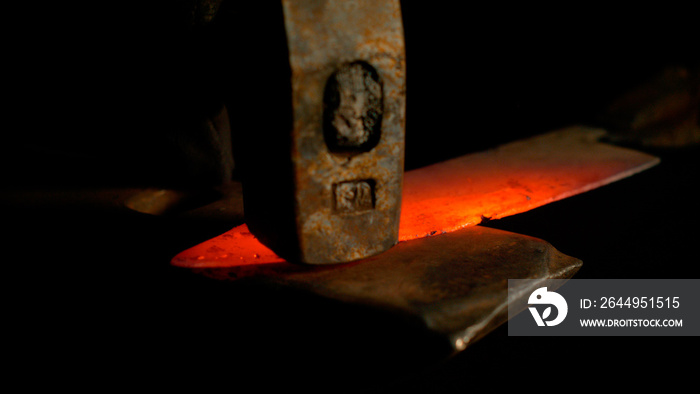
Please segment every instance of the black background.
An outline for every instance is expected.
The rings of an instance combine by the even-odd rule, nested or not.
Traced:
[[[379,313],[335,306],[298,296],[212,282],[169,267],[169,259],[178,252],[230,229],[233,224],[80,209],[31,206],[30,200],[19,207],[6,205],[4,250],[7,320],[14,333],[7,338],[17,370],[30,379],[80,386],[169,387],[185,384],[263,387],[288,384],[326,388],[355,387],[380,391],[457,391],[505,389],[565,390],[602,384],[643,387],[650,383],[676,385],[694,379],[687,371],[698,348],[694,338],[508,338],[505,325],[451,359],[439,360],[426,349],[431,342]],[[266,122],[264,102],[280,78],[280,9],[256,5],[234,6],[229,4],[216,30],[199,32],[182,25],[177,7],[160,4],[89,7],[55,4],[21,11],[28,16],[14,26],[8,59],[12,98],[3,153],[4,192],[78,187],[177,184],[178,172],[159,165],[173,157],[159,142],[183,118],[204,114],[224,101],[229,109],[234,134]],[[696,28],[688,10],[616,10],[578,6],[555,8],[459,6],[449,3],[403,2],[407,63],[407,170],[575,123],[590,123],[611,100],[669,65],[697,64]],[[621,182],[486,225],[544,239],[564,253],[584,260],[577,278],[697,278],[697,146],[674,149],[639,148],[662,158],[658,166]]]

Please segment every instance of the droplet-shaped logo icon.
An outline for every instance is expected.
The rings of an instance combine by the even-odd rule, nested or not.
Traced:
[[[546,287],[541,287],[534,291],[530,296],[528,300],[528,304],[533,305],[551,305],[544,310],[541,317],[535,306],[530,306],[529,309],[538,326],[555,326],[561,323],[566,317],[568,310],[568,306],[565,299],[559,293],[548,291]],[[552,320],[545,320],[552,314],[552,305],[557,309],[557,317]]]

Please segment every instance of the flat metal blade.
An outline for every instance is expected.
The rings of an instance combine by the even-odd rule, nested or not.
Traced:
[[[537,207],[606,185],[649,168],[659,163],[659,158],[637,151],[599,142],[606,132],[601,129],[576,126],[506,144],[492,150],[467,155],[405,173],[399,234],[399,240],[404,241],[450,232],[478,224],[485,220],[496,219],[528,211]],[[172,265],[188,268],[234,267],[240,271],[238,277],[265,271],[264,267],[274,265],[279,269],[295,270],[300,268],[287,263],[255,239],[244,224],[221,235],[180,253],[172,259]]]

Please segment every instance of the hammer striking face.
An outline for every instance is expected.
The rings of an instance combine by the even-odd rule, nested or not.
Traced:
[[[275,172],[269,165],[253,166],[253,174],[244,185],[246,220],[251,231],[258,239],[287,260],[313,264],[341,263],[356,260],[385,251],[397,242],[403,170],[405,110],[405,65],[403,32],[399,2],[285,1],[283,5],[291,76],[292,125],[276,142],[283,142],[285,147],[278,156],[270,159],[280,162]],[[271,202],[270,193],[275,195],[275,202]]]

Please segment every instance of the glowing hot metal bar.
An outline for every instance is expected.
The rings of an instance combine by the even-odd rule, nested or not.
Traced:
[[[655,157],[640,152],[597,142],[605,134],[604,130],[581,127],[573,127],[507,144],[492,150],[468,155],[405,173],[399,240],[404,241],[454,231],[458,229],[479,224],[486,219],[495,219],[519,213],[611,183],[656,165],[660,161]],[[180,253],[171,260],[175,266],[199,269],[227,267],[231,277],[302,270],[306,267],[289,264],[265,247],[252,236],[244,224],[221,235]]]

